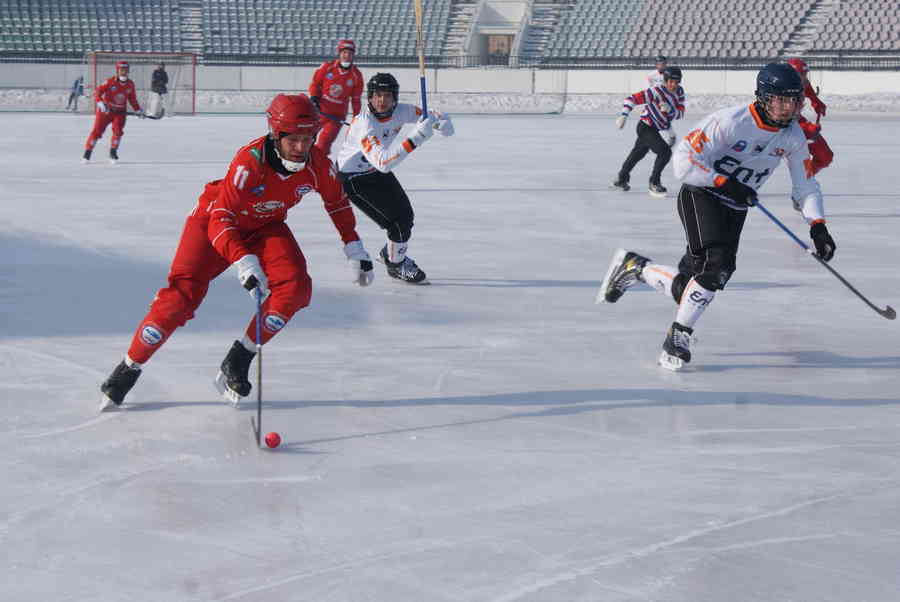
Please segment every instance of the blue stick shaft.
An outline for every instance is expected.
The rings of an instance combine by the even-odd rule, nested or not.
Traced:
[[[420,88],[422,109],[423,115],[427,116],[428,112],[427,104],[426,85],[426,79],[424,75],[420,75]]]

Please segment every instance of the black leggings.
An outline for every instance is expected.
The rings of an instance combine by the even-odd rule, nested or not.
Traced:
[[[627,181],[630,177],[630,173],[636,164],[651,150],[656,154],[656,157],[649,182],[659,184],[662,171],[670,160],[672,152],[669,146],[660,135],[657,129],[639,120],[636,130],[637,136],[634,146],[623,164],[619,174],[620,179]]]
[[[414,218],[414,213],[409,199],[393,172],[384,173],[374,171],[362,173],[339,173],[344,190],[352,203],[387,232],[388,239],[395,242],[406,242],[410,239]]]

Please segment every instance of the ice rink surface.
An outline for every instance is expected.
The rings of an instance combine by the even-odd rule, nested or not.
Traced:
[[[206,181],[222,176],[236,149],[266,130],[262,115],[177,117],[156,122],[128,120],[117,166],[107,165],[108,131],[90,165],[78,164],[91,119],[75,115],[1,114],[0,325],[0,433],[0,589],[2,601],[247,600],[337,602],[788,602],[896,602],[900,589],[900,325],[877,316],[755,209],[747,220],[735,275],[698,324],[693,364],[678,375],[654,364],[676,306],[649,287],[631,289],[616,305],[594,305],[595,292],[616,247],[625,246],[675,265],[684,247],[670,165],[662,178],[670,197],[656,200],[645,193],[652,155],[636,167],[628,194],[607,187],[634,140],[635,118],[620,132],[608,116],[457,116],[455,138],[431,140],[397,170],[417,210],[411,253],[433,283],[421,288],[389,281],[382,270],[367,290],[351,285],[339,240],[314,193],[292,210],[289,221],[307,257],[314,284],[313,301],[264,349],[264,431],[279,431],[286,442],[276,451],[257,451],[249,424],[255,402],[236,411],[218,399],[211,382],[232,341],[242,333],[254,307],[231,270],[215,281],[195,320],[176,333],[146,367],[123,412],[97,414],[98,386],[125,353],[134,329],[164,281],[183,221]],[[837,249],[832,265],[877,304],[899,306],[900,116],[828,115],[823,128],[837,158],[820,177]],[[782,166],[760,199],[806,241],[808,229],[790,206],[787,169]],[[373,257],[385,238],[359,211],[359,231]],[[691,114],[675,128],[683,135],[703,115]]]

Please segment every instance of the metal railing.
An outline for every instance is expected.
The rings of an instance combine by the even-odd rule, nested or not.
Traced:
[[[520,55],[498,56],[464,55],[430,55],[425,57],[428,68],[525,68],[562,70],[585,69],[609,70],[632,69],[651,69],[655,63],[655,57],[535,57]],[[844,71],[900,71],[900,52],[894,51],[817,51],[804,54],[803,58],[811,68]],[[251,65],[318,66],[322,61],[332,58],[319,55],[294,55],[283,53],[253,54],[218,54],[206,53],[198,62],[208,65]],[[753,70],[778,59],[771,57],[690,57],[669,57],[669,63],[684,68],[700,70]],[[83,53],[39,53],[0,51],[0,62],[31,63],[82,63]],[[416,67],[419,61],[415,55],[387,55],[383,56],[359,55],[356,63],[362,67]]]

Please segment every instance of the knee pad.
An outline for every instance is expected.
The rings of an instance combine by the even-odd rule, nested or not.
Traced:
[[[731,249],[720,246],[714,246],[707,249],[699,255],[693,257],[695,280],[702,286],[708,290],[715,291],[724,289],[736,267],[735,254]]]

